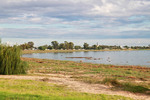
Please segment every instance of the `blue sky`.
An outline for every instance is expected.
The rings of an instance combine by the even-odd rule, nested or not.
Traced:
[[[134,39],[138,38],[143,39],[150,39],[150,0],[1,0],[0,7],[0,36],[3,40],[3,38],[19,38],[28,39],[32,38],[37,39],[45,38],[58,39],[97,39]]]

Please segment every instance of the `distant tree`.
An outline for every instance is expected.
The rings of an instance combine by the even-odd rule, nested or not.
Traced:
[[[60,44],[56,41],[52,41],[51,43],[54,49],[58,49],[59,45]]]
[[[85,49],[89,49],[89,44],[85,43],[84,42],[83,48]]]
[[[131,46],[131,49],[136,49],[136,47],[135,46]]]
[[[66,41],[64,41],[65,46],[65,50],[66,48],[68,51],[69,47],[69,43]]]
[[[28,49],[32,49],[34,47],[34,43],[33,42],[29,42],[27,43],[21,44],[20,47],[22,50]]]
[[[118,48],[116,49],[121,49],[121,46],[117,46]]]
[[[129,47],[127,46],[122,46],[126,49],[129,49]]]
[[[95,50],[97,49],[97,45],[92,45],[92,47],[91,48]]]
[[[28,46],[29,48],[33,48],[34,46],[34,44],[31,40],[29,43],[28,41]]]
[[[100,50],[103,48],[100,46],[98,46],[97,49]]]
[[[42,45],[44,46],[39,46],[38,49],[41,50],[46,50],[48,46],[46,45]]]
[[[65,44],[64,43],[60,43],[59,45],[59,49],[65,49]]]
[[[54,48],[50,45],[46,48],[48,49],[52,49]]]
[[[69,49],[73,49],[74,47],[74,43],[73,42],[69,42]]]
[[[29,49],[29,46],[26,42],[25,44],[21,44],[20,47],[22,50]]]
[[[83,48],[80,46],[75,46],[74,48],[77,50]]]

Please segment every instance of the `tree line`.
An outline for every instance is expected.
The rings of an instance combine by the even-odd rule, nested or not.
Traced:
[[[64,41],[63,43],[59,43],[58,41],[52,41],[50,45],[43,45],[38,47],[34,47],[34,43],[31,41],[27,43],[25,43],[20,45],[20,47],[22,50],[29,49],[27,50],[35,48],[34,49],[44,50],[49,49],[49,50],[53,49],[58,50],[71,50],[75,49],[77,50],[81,49],[90,50],[99,50],[110,49],[108,50],[117,49],[150,49],[150,45],[146,46],[130,46],[132,47],[128,46],[119,46],[113,45],[115,46],[103,45],[98,45],[98,43],[90,46],[89,44],[85,42],[83,45],[83,46],[76,45],[75,46],[73,42]]]

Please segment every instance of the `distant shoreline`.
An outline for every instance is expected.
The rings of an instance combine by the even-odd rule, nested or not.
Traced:
[[[110,50],[22,50],[22,54],[26,54],[39,53],[47,53],[60,52],[83,52],[96,51],[131,51],[144,50],[150,50],[150,49],[122,49],[124,50],[118,49],[114,49]]]

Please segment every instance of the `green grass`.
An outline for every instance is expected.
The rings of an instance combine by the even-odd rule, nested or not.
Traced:
[[[47,100],[51,98],[44,96],[46,97],[38,95],[24,94],[18,94],[6,92],[0,92],[0,96],[1,100]]]
[[[65,87],[66,86],[52,84],[50,83],[38,81],[26,80],[22,80],[4,79],[0,79],[0,96],[1,100],[35,100],[132,100],[131,98],[121,97],[123,96],[119,96],[113,95],[115,96],[100,94],[93,94],[83,93],[75,92]]]

